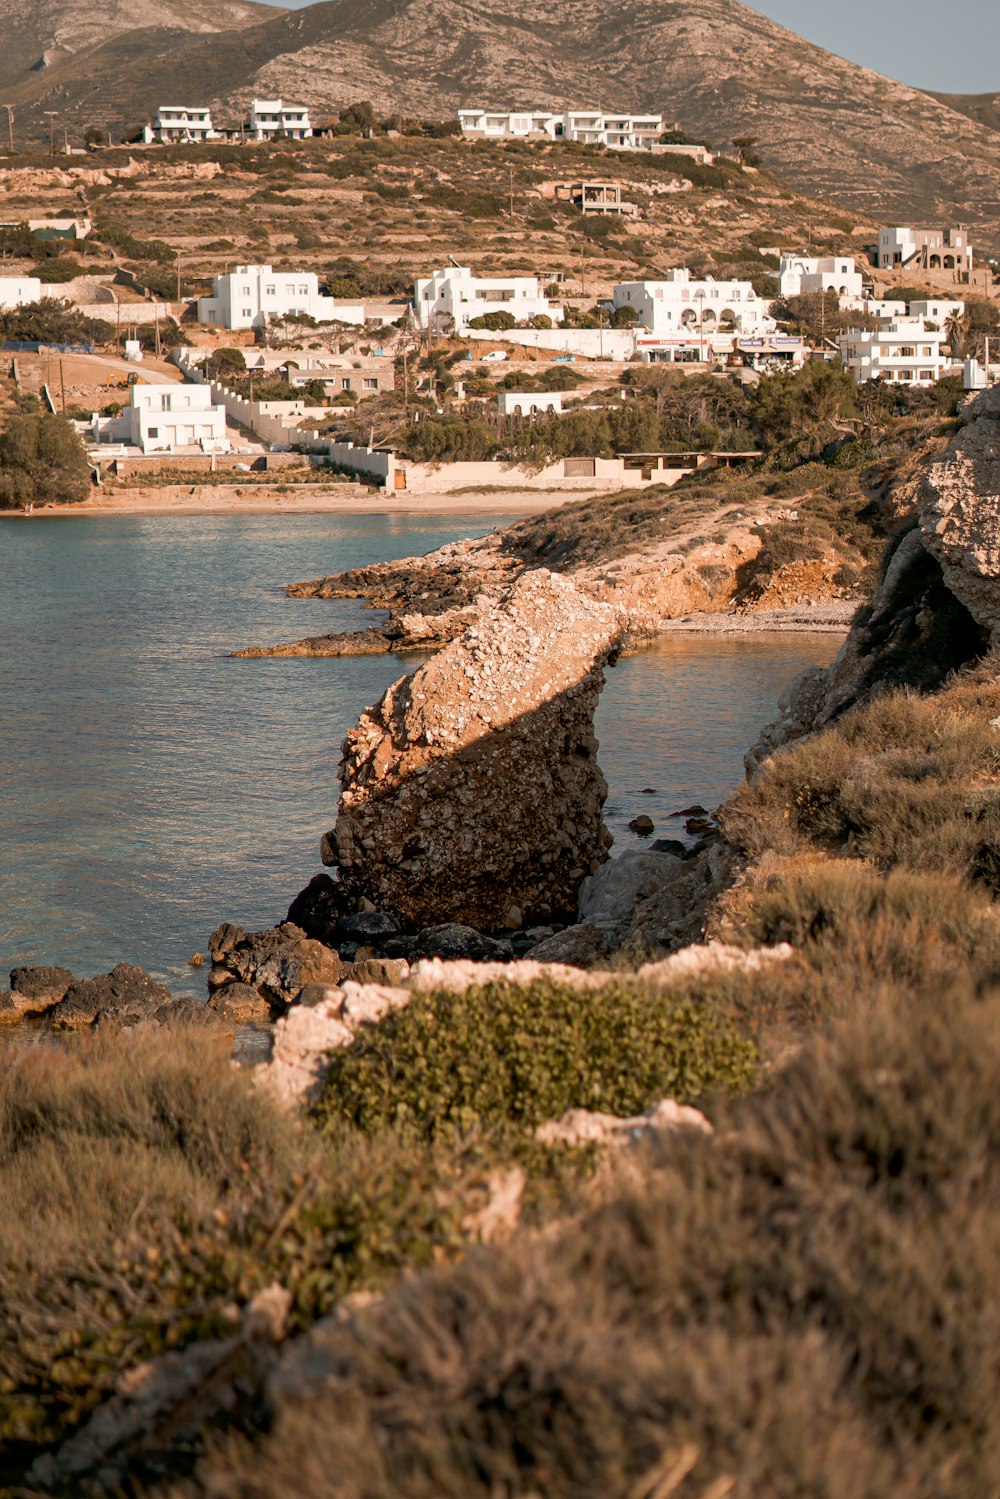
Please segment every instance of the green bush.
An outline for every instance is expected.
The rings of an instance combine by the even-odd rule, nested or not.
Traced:
[[[517,318],[505,309],[489,313],[477,316],[469,321],[469,327],[487,329],[495,331],[509,330],[517,327]]]
[[[42,503],[55,501],[77,502],[86,498],[89,492],[89,469],[85,451],[71,423],[64,417],[37,412],[20,414],[10,418],[0,437],[0,508],[14,508],[28,501]]]
[[[580,992],[544,979],[522,989],[497,983],[458,994],[421,995],[361,1035],[352,1046],[334,1054],[317,1117],[330,1125],[348,1123],[367,1133],[390,1127],[413,1128],[430,1138],[450,1129],[530,1127],[579,1107],[632,1116],[663,1095],[689,1101],[715,1090],[745,1088],[754,1075],[754,1052],[750,1043],[705,1009],[627,981]]]

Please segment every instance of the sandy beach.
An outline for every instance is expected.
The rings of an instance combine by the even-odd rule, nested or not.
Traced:
[[[34,510],[31,519],[73,516],[253,514],[469,514],[486,513],[535,514],[569,501],[588,497],[579,491],[548,492],[519,489],[489,489],[481,491],[385,495],[361,485],[216,484],[206,485],[177,485],[107,488],[95,492],[93,498],[76,504],[47,504]],[[0,517],[22,519],[21,511],[0,511]]]

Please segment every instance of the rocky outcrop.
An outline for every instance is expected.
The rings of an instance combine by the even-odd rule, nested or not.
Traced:
[[[586,598],[565,578],[538,570],[525,575],[465,635],[390,689],[347,738],[341,769],[342,794],[336,826],[324,841],[324,862],[337,864],[348,909],[368,900],[377,910],[395,910],[409,930],[452,921],[488,931],[574,915],[579,884],[606,859],[610,838],[600,817],[608,788],[597,765],[593,721],[605,665],[615,652],[622,626],[616,610]]]
[[[166,987],[157,983],[137,965],[119,963],[110,973],[70,983],[61,1001],[48,1012],[52,1025],[58,1029],[82,1029],[105,1024],[128,1026],[146,1022],[161,1024],[181,1020],[207,1020],[205,1007],[192,1000],[175,999]]]
[[[967,403],[963,425],[945,455],[929,466],[919,494],[920,528],[926,550],[940,563],[946,585],[997,645],[1000,641],[1000,410],[1000,389],[991,389]]]
[[[627,1118],[583,1109],[571,1109],[558,1120],[550,1121],[538,1127],[534,1135],[539,1143],[548,1146],[580,1147],[589,1145],[610,1146],[634,1145],[647,1138],[679,1130],[692,1130],[704,1134],[713,1134],[713,1127],[704,1114],[696,1108],[665,1099],[654,1105],[641,1115]]]
[[[25,1017],[44,1014],[53,1008],[61,1001],[74,980],[73,974],[67,969],[55,966],[27,965],[13,969],[10,973],[10,994],[2,997],[0,1005],[0,1020],[16,1021]]]
[[[962,425],[945,454],[926,456],[920,477],[911,483],[917,512],[909,527],[895,539],[871,602],[857,612],[851,631],[835,662],[826,671],[815,667],[797,678],[779,701],[780,718],[766,727],[744,760],[750,775],[777,749],[829,723],[849,707],[877,693],[902,685],[930,691],[940,687],[951,672],[975,661],[1000,642],[1000,390],[993,389],[967,402]]]

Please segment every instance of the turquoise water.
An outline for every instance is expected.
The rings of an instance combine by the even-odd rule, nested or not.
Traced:
[[[0,521],[0,977],[17,962],[58,962],[83,975],[106,970],[121,959],[137,962],[178,991],[201,991],[204,981],[186,963],[222,918],[250,927],[272,925],[318,867],[318,840],[335,818],[339,745],[358,713],[415,661],[391,656],[328,661],[227,659],[231,648],[358,626],[372,618],[354,601],[288,600],[281,589],[286,582],[430,549],[456,537],[487,532],[506,517],[306,516],[44,518]],[[744,640],[676,638],[657,650],[623,661],[610,676],[600,712],[601,761],[612,788],[606,813],[619,849],[635,841],[625,824],[641,810],[669,835],[668,813],[697,800],[712,806],[742,774],[741,758],[789,677],[812,661],[829,659],[837,645],[828,636]]]

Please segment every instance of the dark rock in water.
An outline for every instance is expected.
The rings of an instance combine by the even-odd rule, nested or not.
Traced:
[[[655,788],[647,787],[642,788],[638,794],[651,795],[657,794]]]
[[[265,997],[255,988],[235,981],[211,996],[206,1007],[221,1019],[237,1023],[268,1023],[272,1017],[271,1006]]]
[[[367,940],[391,937],[400,934],[401,928],[398,917],[394,913],[374,911],[343,916],[337,924],[337,936],[358,942]]]
[[[253,983],[259,971],[270,958],[283,956],[285,951],[297,941],[305,939],[305,932],[294,923],[287,922],[280,926],[261,931],[247,933],[237,945],[223,955],[223,964],[241,980],[246,983]]]
[[[525,956],[539,962],[560,963],[582,968],[589,968],[609,955],[609,945],[605,934],[590,922],[574,925],[554,934],[528,948]]]
[[[87,1028],[99,1021],[128,1025],[151,1020],[160,1022],[169,1017],[181,1018],[183,1003],[175,1001],[166,987],[157,983],[137,965],[120,963],[108,974],[72,983],[61,1001],[51,1012],[52,1025],[61,1029]]]
[[[688,851],[684,843],[676,839],[658,838],[650,846],[650,851],[655,852],[667,853],[679,858],[686,858]]]
[[[652,834],[654,830],[654,823],[648,815],[642,814],[630,821],[628,825],[630,829],[640,836],[648,836]]]
[[[699,835],[707,833],[714,830],[714,823],[709,819],[705,817],[692,817],[687,820],[685,824],[685,829],[688,834]]]
[[[677,818],[693,816],[707,816],[707,810],[699,804],[692,804],[694,805],[668,815],[673,818]]]
[[[415,959],[436,957],[449,960],[466,959],[476,961],[512,961],[514,954],[510,940],[492,938],[470,927],[455,923],[448,923],[422,930],[413,942],[411,948],[412,955]]]
[[[308,884],[295,898],[290,905],[286,920],[299,926],[309,937],[331,946],[337,946],[336,935],[337,925],[344,913],[344,893],[342,887],[327,874],[318,874],[311,879]]]
[[[61,1001],[75,978],[70,971],[60,967],[37,965],[27,965],[12,970],[10,974],[11,1004],[23,1015],[43,1013],[52,1008]]]
[[[213,962],[217,964],[234,948],[244,940],[245,934],[243,929],[225,921],[214,931],[208,939],[207,946]]]
[[[258,984],[264,986],[284,1002],[291,1004],[305,986],[313,983],[334,986],[340,981],[343,965],[337,951],[313,939],[303,938],[271,954],[256,970],[255,979]]]

